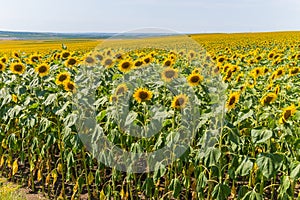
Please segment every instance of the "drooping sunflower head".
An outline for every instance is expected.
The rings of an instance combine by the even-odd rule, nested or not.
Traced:
[[[50,68],[51,67],[47,64],[42,64],[38,65],[35,69],[35,72],[39,74],[40,77],[43,77],[49,74]]]
[[[71,81],[66,81],[62,84],[64,85],[64,89],[69,92],[75,92],[76,88],[75,83]]]
[[[294,67],[290,69],[289,72],[289,76],[296,76],[300,71],[299,67]]]
[[[197,86],[201,83],[200,82],[204,81],[202,80],[205,78],[198,73],[194,73],[190,74],[187,78],[187,81],[190,86],[195,87],[193,86]]]
[[[266,94],[261,100],[261,104],[264,106],[269,104],[275,101],[277,97],[277,94],[271,92],[271,93]]]
[[[63,72],[59,73],[56,77],[56,81],[54,82],[58,85],[60,85],[65,84],[63,83],[69,81],[71,76],[70,75],[68,72]]]
[[[20,75],[24,73],[26,69],[25,65],[22,65],[24,64],[17,62],[19,63],[15,63],[10,66],[10,70],[15,74],[19,74]]]
[[[294,104],[291,104],[293,105],[287,107],[283,109],[283,112],[282,117],[281,117],[279,122],[282,123],[286,123],[288,119],[296,113],[296,108]]]
[[[149,90],[146,88],[140,88],[136,89],[136,90],[133,95],[133,98],[139,103],[140,103],[151,100],[151,99],[153,95],[153,93]]]
[[[120,84],[119,84],[116,89],[115,94],[117,95],[121,95],[125,94],[128,90],[128,88],[126,84],[124,83]]]
[[[230,110],[234,108],[238,102],[239,101],[240,93],[238,92],[232,92],[229,96],[229,97],[226,104],[227,109]]]
[[[121,72],[126,73],[127,73],[132,70],[134,66],[132,61],[128,59],[126,60],[121,61],[118,65],[118,68]]]
[[[186,107],[188,102],[188,98],[186,94],[180,94],[176,96],[175,96],[172,101],[171,106],[172,108],[177,109],[182,109]]]
[[[176,69],[170,68],[172,67],[168,67],[164,69],[161,74],[162,79],[166,82],[169,82],[173,80],[173,79],[178,77],[178,70]]]
[[[76,58],[72,57],[68,58],[68,59],[65,63],[66,66],[68,67],[72,67],[77,64],[77,62]]]
[[[4,63],[0,61],[0,72],[3,71],[5,71],[6,67],[5,63]]]

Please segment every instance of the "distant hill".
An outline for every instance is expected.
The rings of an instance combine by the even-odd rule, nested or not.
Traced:
[[[113,33],[66,33],[36,32],[24,32],[4,31],[0,31],[0,40],[31,40],[29,39],[35,40],[56,39],[78,39],[82,38],[89,39],[104,39],[112,37],[121,38],[141,37],[169,35],[173,35],[175,34],[165,33],[123,33],[119,34]]]

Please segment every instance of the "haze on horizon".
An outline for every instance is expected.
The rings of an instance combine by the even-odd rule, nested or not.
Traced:
[[[29,0],[25,1],[21,0],[7,0],[2,6],[0,14],[0,30],[19,31],[58,32],[122,32],[149,27],[155,27],[163,29],[172,30],[182,33],[241,32],[256,32],[300,30],[300,0],[229,0],[225,1],[219,0],[175,0],[171,1],[163,0],[114,0],[110,1],[98,0],[66,0],[62,1],[58,0]]]

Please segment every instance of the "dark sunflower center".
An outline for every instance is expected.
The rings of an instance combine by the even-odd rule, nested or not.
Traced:
[[[222,62],[226,59],[222,58],[219,58],[218,61],[220,62]]]
[[[236,97],[234,96],[230,98],[229,104],[230,106],[234,104],[236,99]]]
[[[273,97],[269,96],[267,96],[265,100],[265,103],[268,104],[273,100]]]
[[[14,66],[14,70],[18,72],[21,72],[23,70],[23,66],[19,64],[18,64]]]
[[[41,66],[42,67],[39,67],[38,71],[40,72],[38,73],[43,73],[47,72],[47,67],[45,66]]]
[[[139,94],[140,99],[144,100],[148,98],[148,93],[144,91],[141,91]]]
[[[116,57],[118,59],[122,59],[122,54],[116,54],[115,58]]]
[[[138,62],[135,62],[135,66],[138,67],[142,65],[144,63],[140,61],[136,61]]]
[[[1,61],[5,63],[6,62],[6,58],[2,58]]]
[[[298,68],[294,69],[290,72],[293,74],[299,73],[298,72]]]
[[[291,115],[291,110],[286,110],[284,114],[284,119],[287,120]]]
[[[165,66],[170,66],[171,64],[171,60],[170,62],[169,60],[165,62]]]
[[[175,71],[171,70],[165,72],[165,76],[168,78],[173,78],[175,75]]]
[[[128,62],[124,62],[122,65],[123,70],[124,69],[128,69],[130,67],[130,63]]]
[[[92,57],[88,57],[84,60],[88,63],[94,63],[94,59]]]
[[[105,65],[111,65],[112,64],[112,60],[111,59],[107,59],[106,61],[105,59]]]
[[[68,83],[68,87],[70,90],[74,90],[74,85],[70,83]]]
[[[76,60],[74,59],[70,59],[68,62],[69,65],[74,65],[76,62]]]
[[[119,87],[116,93],[118,94],[116,95],[123,94],[125,92],[125,88],[124,87],[120,87],[120,89]]]
[[[33,56],[31,59],[32,62],[34,62],[38,60],[38,57],[37,56]]]
[[[63,56],[61,57],[66,58],[71,54],[69,52],[66,52],[61,55]]]
[[[191,80],[192,83],[196,83],[200,80],[198,76],[192,76],[190,80]]]
[[[149,63],[150,62],[150,58],[146,58],[144,61],[145,63]]]
[[[66,75],[62,75],[59,77],[59,81],[62,82],[67,79],[67,76]]]
[[[280,69],[277,73],[277,75],[282,75],[283,73],[282,69],[281,71]]]
[[[180,106],[184,105],[185,101],[185,99],[181,97],[177,99],[175,103],[175,106]]]
[[[260,72],[257,68],[256,70],[256,74],[257,76]]]
[[[1,71],[4,67],[3,64],[0,64],[0,69]]]
[[[101,61],[103,58],[103,56],[98,54],[97,56],[96,54],[96,58]]]

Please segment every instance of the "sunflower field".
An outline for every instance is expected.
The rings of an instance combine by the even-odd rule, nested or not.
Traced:
[[[226,34],[214,34],[188,35],[188,39],[192,44],[184,43],[181,36],[173,36],[139,39],[143,47],[136,45],[133,39],[123,42],[115,39],[110,42],[85,40],[67,43],[42,41],[15,41],[1,41],[0,57],[0,175],[31,189],[32,192],[41,192],[50,199],[242,199],[246,200],[265,199],[280,199],[287,200],[300,198],[300,63],[300,32],[277,32],[272,33]],[[150,171],[140,168],[143,163],[117,162],[118,158],[111,155],[113,150],[94,149],[104,137],[120,149],[142,155],[146,152],[154,152],[179,141],[188,143],[178,157],[171,159],[173,154],[166,158],[162,156]],[[81,127],[84,120],[80,121],[80,117],[92,116],[104,135],[102,137],[94,133],[88,137],[82,137],[83,132],[89,132]],[[88,110],[78,110],[78,100],[85,101],[84,95],[90,94],[95,98],[91,107],[94,112],[91,116]],[[90,80],[94,83],[89,90],[85,90]],[[119,163],[114,168],[106,163]],[[157,133],[149,136],[147,130]],[[163,165],[169,160],[173,161],[167,165]],[[195,42],[200,48],[194,48]],[[192,130],[191,136],[187,130]],[[104,149],[106,144],[100,144]]]

